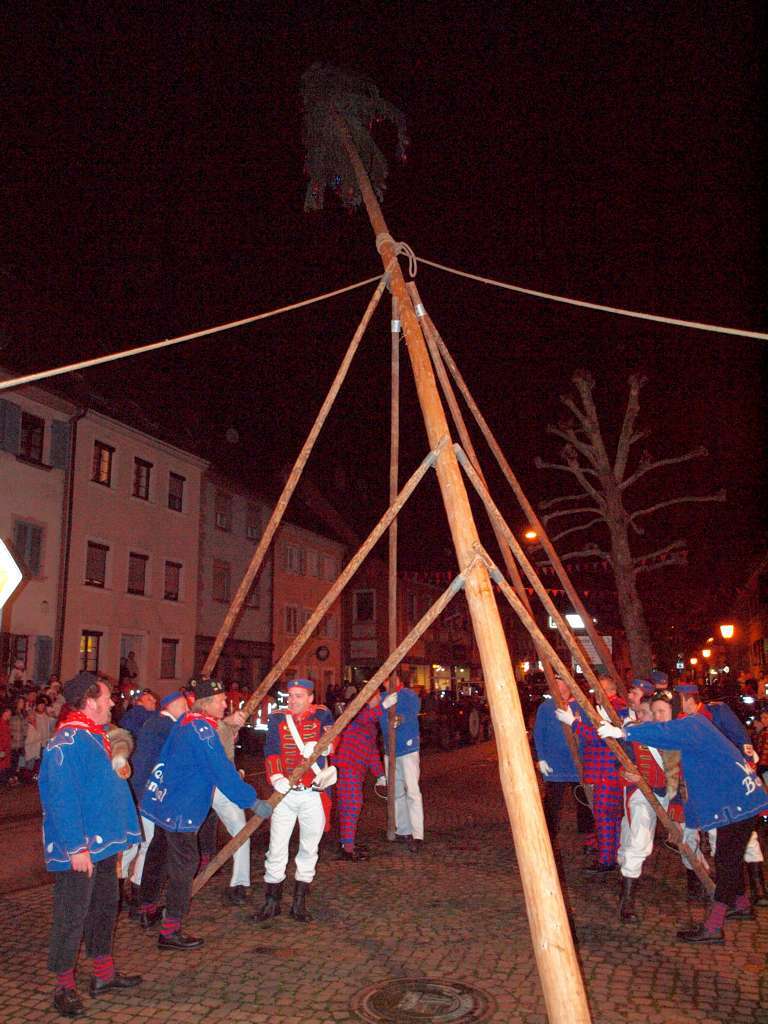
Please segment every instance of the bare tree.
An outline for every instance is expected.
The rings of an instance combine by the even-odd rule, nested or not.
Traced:
[[[633,446],[647,436],[650,431],[635,428],[640,408],[639,395],[646,378],[636,375],[630,376],[628,400],[614,456],[609,456],[593,397],[594,381],[589,372],[579,371],[572,377],[580,402],[569,395],[561,396],[561,400],[571,414],[562,424],[548,427],[548,432],[566,442],[560,453],[563,463],[548,463],[537,457],[536,467],[567,472],[576,482],[579,490],[541,503],[541,509],[556,509],[543,514],[544,525],[555,523],[563,528],[550,536],[553,543],[590,531],[608,528],[608,551],[592,541],[563,554],[563,560],[585,557],[598,558],[609,562],[615,575],[620,613],[629,645],[633,671],[646,675],[652,667],[651,644],[645,615],[636,584],[638,574],[666,566],[685,564],[687,543],[681,538],[651,552],[634,555],[630,538],[645,534],[644,519],[659,510],[682,503],[725,501],[725,491],[703,496],[685,495],[667,498],[645,507],[630,509],[628,499],[630,489],[653,470],[707,456],[707,450],[703,446],[670,458],[655,459],[644,449],[632,470],[630,466]]]

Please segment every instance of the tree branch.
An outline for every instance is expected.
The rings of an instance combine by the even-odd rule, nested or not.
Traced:
[[[584,494],[580,492],[579,493],[566,495],[546,500],[539,503],[539,508],[543,510],[562,502],[574,500],[583,500]]]
[[[582,557],[593,558],[597,558],[605,560],[612,564],[612,560],[609,553],[597,548],[588,547],[584,549],[563,554],[559,557],[564,561]]]
[[[546,428],[548,433],[558,436],[566,441],[567,445],[579,452],[591,463],[593,467],[597,468],[597,459],[592,446],[577,439],[575,431],[569,428],[560,428],[550,425]]]
[[[634,425],[640,409],[639,398],[640,391],[647,379],[640,375],[632,375],[629,380],[630,390],[617,448],[616,456],[613,469],[615,479],[618,483],[623,479],[634,435]]]
[[[545,514],[542,518],[545,524],[549,523],[552,519],[574,514],[585,513],[593,513],[602,515],[600,508],[589,506],[580,506],[582,507],[571,508]]]
[[[633,513],[628,517],[631,524],[638,517],[648,515],[662,508],[684,503],[707,502],[723,502],[727,499],[725,490],[721,490],[714,495],[700,496],[683,496],[667,500],[637,511]]]
[[[543,461],[539,456],[534,459],[534,465],[540,469],[553,469],[566,471],[577,475],[579,470],[583,473],[587,473],[597,477],[598,475],[594,470],[576,465],[576,469],[569,465],[548,463]]]
[[[567,535],[589,529],[594,525],[605,522],[603,516],[598,516],[583,524],[571,527],[550,538],[551,542],[554,543],[560,540]]]
[[[654,461],[651,458],[650,453],[644,452],[638,469],[629,477],[620,484],[620,489],[623,490],[635,483],[641,477],[647,473],[662,466],[676,464],[696,458],[708,456],[708,451],[704,446],[700,446],[682,455]]]
[[[638,565],[644,561],[658,558],[672,551],[678,550],[686,547],[686,543],[685,539],[678,539],[668,545],[653,552],[633,558],[633,564]]]
[[[687,550],[685,551],[675,551],[669,558],[648,564],[636,566],[633,571],[635,576],[642,572],[647,572],[654,571],[660,568],[679,565],[687,565]]]

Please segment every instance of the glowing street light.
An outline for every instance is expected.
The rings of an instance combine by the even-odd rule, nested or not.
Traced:
[[[694,656],[689,659],[690,666],[696,666],[698,663],[698,658]]]
[[[532,542],[538,539],[538,534],[534,529],[530,528],[524,532],[524,539],[530,542]]]
[[[703,648],[701,652],[702,656],[704,659],[708,659],[711,655],[711,649],[709,648]]]
[[[720,633],[723,639],[728,640],[732,639],[734,635],[734,624],[720,624],[719,629]]]

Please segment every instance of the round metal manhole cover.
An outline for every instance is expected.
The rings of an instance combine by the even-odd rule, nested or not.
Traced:
[[[485,1021],[495,1009],[495,1003],[489,996],[479,990],[458,982],[447,982],[424,979],[394,979],[369,988],[358,994],[353,1001],[352,1007],[363,1020],[375,1024],[425,1024],[430,1021],[436,1024],[460,1024]]]

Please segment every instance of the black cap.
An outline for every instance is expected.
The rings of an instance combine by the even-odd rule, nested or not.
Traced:
[[[208,679],[192,680],[190,684],[194,695],[195,700],[203,700],[222,693],[226,692],[225,686],[220,680],[212,679]]]
[[[98,683],[97,677],[92,673],[81,671],[76,676],[64,683],[63,688],[64,697],[67,703],[71,706],[75,706],[79,704],[89,689]]]

